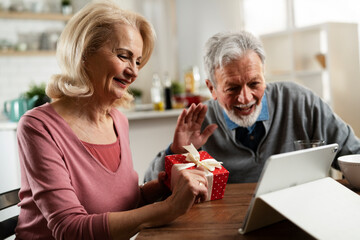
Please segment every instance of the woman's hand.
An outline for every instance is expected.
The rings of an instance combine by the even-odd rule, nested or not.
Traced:
[[[112,212],[109,215],[109,227],[111,235],[114,239],[128,239],[143,228],[161,226],[170,223],[178,217],[184,214],[192,207],[195,202],[207,200],[207,181],[203,167],[197,169],[188,169],[180,171],[175,181],[173,181],[172,194],[166,200],[147,205],[130,211]],[[158,184],[144,184],[148,187],[157,185],[165,179],[165,172],[162,172],[159,176],[158,180],[155,180]],[[152,190],[149,187],[148,190]]]
[[[204,169],[202,168],[181,170],[175,179],[172,180],[172,193],[170,197],[165,200],[169,203],[173,216],[176,217],[186,213],[192,206],[193,204],[198,202],[202,202],[206,200],[208,195],[207,186],[208,184]]]
[[[192,143],[195,147],[197,149],[204,145],[208,139],[213,133],[216,130],[217,126],[216,124],[211,124],[206,127],[202,133],[201,131],[201,127],[204,120],[207,110],[207,106],[201,103],[197,105],[192,104],[188,110],[184,109],[180,116],[178,117],[177,124],[174,135],[173,142],[170,148],[173,153],[182,153],[186,152],[183,146],[188,145]]]

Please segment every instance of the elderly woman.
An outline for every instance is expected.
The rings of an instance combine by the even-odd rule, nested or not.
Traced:
[[[133,167],[128,136],[128,120],[114,107],[127,105],[132,98],[127,89],[136,79],[139,71],[149,59],[153,49],[155,35],[152,26],[141,16],[132,12],[122,10],[114,3],[108,1],[88,4],[69,21],[58,42],[57,56],[62,71],[48,83],[47,92],[53,101],[27,112],[18,124],[18,137],[21,167],[20,213],[16,234],[17,239],[128,239],[144,227],[158,226],[168,223],[186,212],[196,201],[205,199],[207,195],[207,182],[204,172],[200,170],[183,171],[172,189],[172,194],[165,200],[150,204],[162,197],[167,191],[162,182],[166,177],[164,172],[159,173],[159,178],[142,186],[138,186],[138,176]],[[189,110],[183,112],[182,118],[196,114],[202,109],[193,107]]]

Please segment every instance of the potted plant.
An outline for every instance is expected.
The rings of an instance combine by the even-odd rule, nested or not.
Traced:
[[[185,93],[185,89],[184,84],[178,81],[172,81],[171,84],[171,88],[173,99],[173,108],[177,108],[179,109],[183,108],[187,106]]]
[[[175,95],[180,95],[184,93],[184,88],[183,84],[182,84],[178,81],[172,81],[171,83],[171,87],[172,93],[175,97]]]
[[[72,13],[72,9],[71,0],[63,0],[61,1],[62,13],[65,15],[70,15]]]
[[[135,104],[141,104],[142,102],[142,95],[143,93],[141,89],[132,87],[133,88],[129,88],[129,92],[133,95],[135,100]]]
[[[32,99],[34,96],[38,96],[38,98],[34,105],[34,107],[40,106],[41,105],[47,102],[49,102],[52,100],[46,95],[45,91],[46,85],[45,83],[37,84],[33,84],[35,83],[31,84],[30,85],[29,89],[26,93],[25,91],[24,97],[28,99]]]

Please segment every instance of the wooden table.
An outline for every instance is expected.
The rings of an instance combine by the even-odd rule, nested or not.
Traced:
[[[238,233],[238,229],[242,226],[243,221],[256,186],[253,182],[247,184],[229,184],[226,186],[225,195],[223,199],[196,204],[188,213],[180,217],[173,222],[166,226],[155,228],[144,229],[138,235],[136,240],[147,240],[151,239],[162,240],[185,240],[195,239],[199,240],[204,239],[208,240],[237,239],[298,239],[315,239],[292,223],[288,219],[261,229],[242,235]],[[349,188],[350,188],[346,181],[339,181]]]

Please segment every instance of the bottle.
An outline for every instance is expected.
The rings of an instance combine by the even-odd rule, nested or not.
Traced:
[[[163,111],[164,109],[163,93],[163,89],[161,83],[161,81],[159,75],[155,73],[153,76],[152,82],[151,93],[151,97],[153,105],[154,110],[157,111]]]
[[[185,90],[187,94],[197,94],[199,90],[200,78],[199,68],[196,66],[195,66],[188,68],[187,71],[186,70],[184,78],[185,82]]]
[[[200,72],[198,67],[197,66],[193,66],[193,77],[194,81],[193,90],[193,94],[197,94],[199,93],[200,83]]]
[[[184,76],[185,87],[185,91],[188,95],[189,94],[193,92],[194,84],[194,78],[193,73],[191,68],[190,68],[186,70]]]
[[[171,83],[171,78],[170,78],[168,73],[165,73],[164,82],[164,87],[165,105],[165,109],[167,110],[172,109],[172,100]]]

